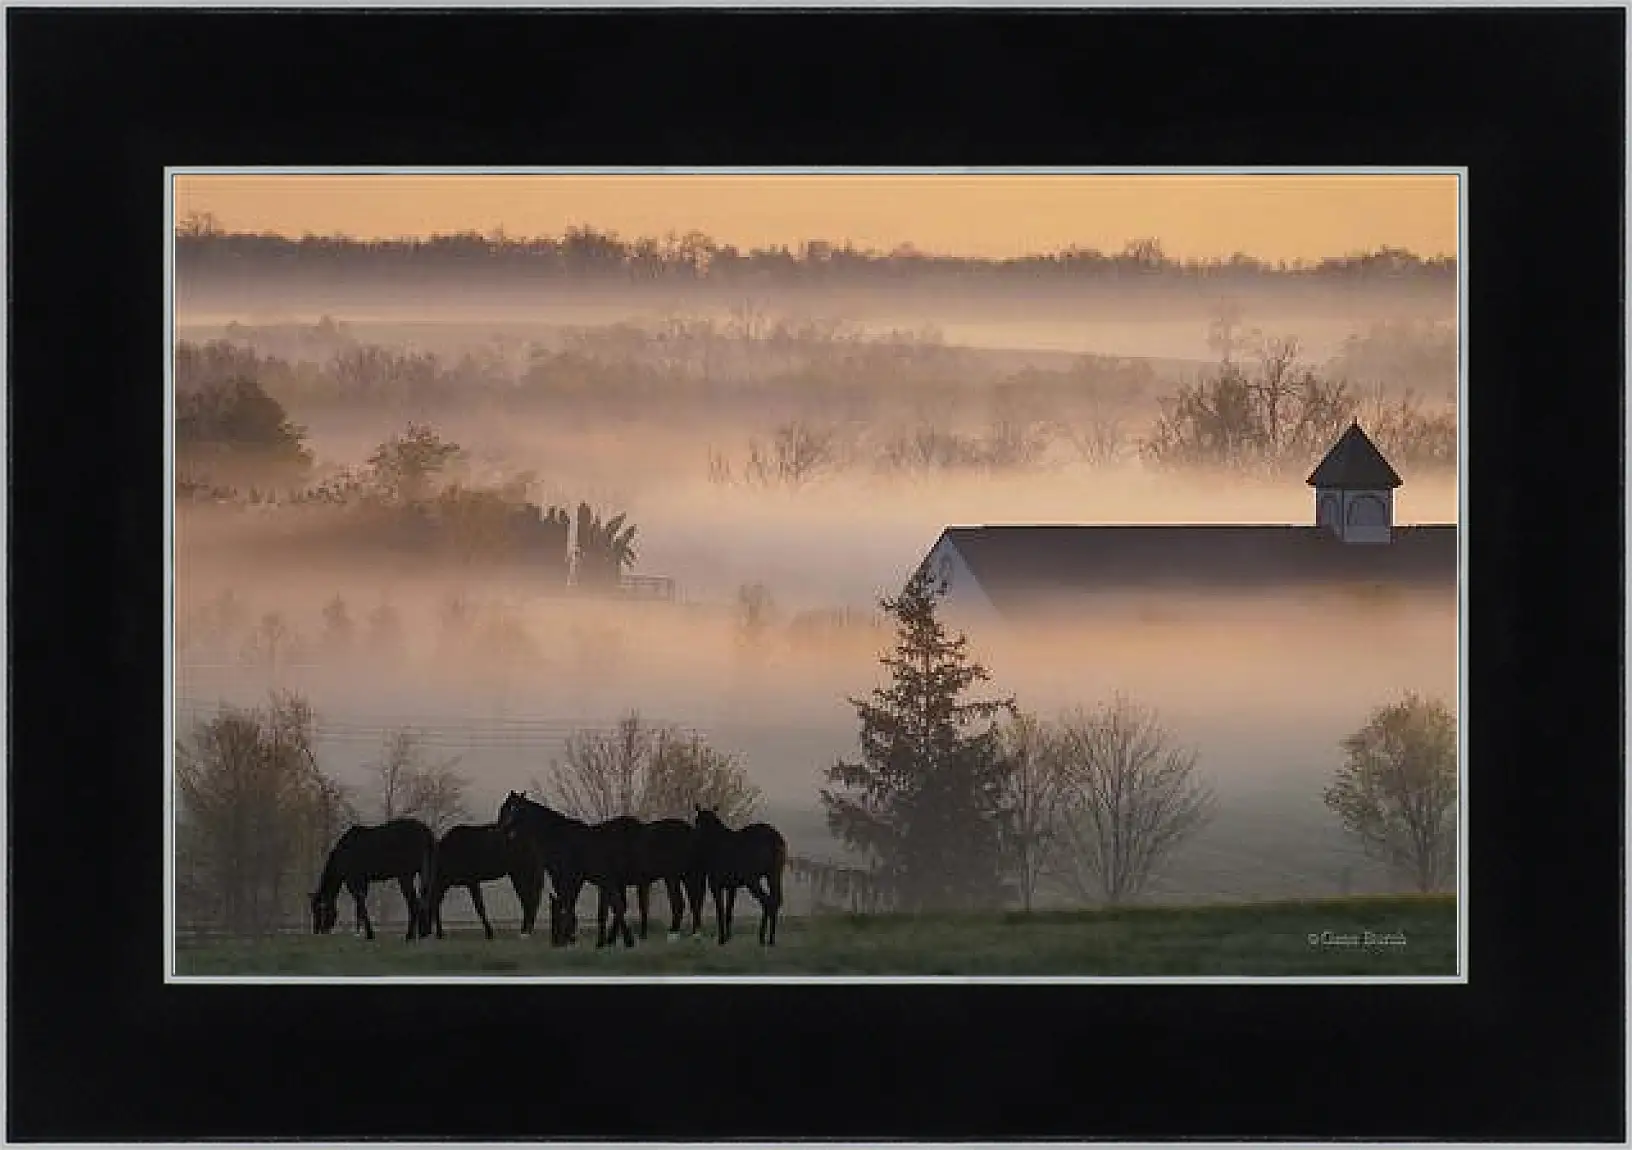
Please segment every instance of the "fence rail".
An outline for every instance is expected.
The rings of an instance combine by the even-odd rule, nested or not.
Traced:
[[[676,598],[677,587],[676,582],[672,577],[639,575],[624,575],[619,586],[629,597],[672,601]]]

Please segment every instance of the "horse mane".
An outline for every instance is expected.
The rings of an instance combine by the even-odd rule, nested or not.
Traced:
[[[545,803],[531,798],[524,794],[512,792],[512,797],[519,801],[519,813],[524,817],[558,827],[582,827],[588,825],[584,821],[557,810]]]

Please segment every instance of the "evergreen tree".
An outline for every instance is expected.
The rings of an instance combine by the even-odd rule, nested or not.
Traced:
[[[867,699],[851,699],[860,719],[861,762],[839,762],[825,773],[833,789],[820,792],[830,830],[843,841],[870,854],[882,878],[893,887],[904,909],[992,905],[1002,898],[1003,761],[994,717],[1012,706],[1012,700],[963,700],[970,687],[989,678],[988,670],[968,657],[966,636],[950,637],[937,615],[937,604],[946,589],[924,566],[897,597],[880,601],[883,609],[895,622],[898,642],[879,660],[891,675],[890,685],[875,689]],[[986,720],[985,730],[970,729]]]

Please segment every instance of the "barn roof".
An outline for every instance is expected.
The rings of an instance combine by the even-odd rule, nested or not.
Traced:
[[[995,608],[1005,613],[1060,594],[1135,588],[1264,589],[1302,585],[1362,583],[1454,589],[1457,569],[1456,526],[1432,525],[1395,528],[1390,544],[1350,544],[1323,527],[1271,525],[1115,525],[1107,526],[1003,525],[947,528],[943,536],[953,544]]]
[[[1356,420],[1351,424],[1307,479],[1309,486],[1354,490],[1358,489],[1399,488],[1403,482]]]

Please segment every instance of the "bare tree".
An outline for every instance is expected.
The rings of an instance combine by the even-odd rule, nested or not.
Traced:
[[[238,638],[250,615],[250,608],[230,587],[220,592],[198,612],[197,622],[201,633],[200,644],[212,657],[231,658],[230,644]]]
[[[1255,372],[1230,359],[1222,362],[1213,376],[1180,386],[1175,394],[1162,400],[1162,410],[1141,450],[1148,460],[1160,466],[1218,466],[1257,470],[1304,469],[1331,445],[1358,409],[1358,401],[1344,381],[1323,379],[1298,364],[1297,340],[1260,337],[1253,342],[1259,361]]]
[[[1299,340],[1291,336],[1283,338],[1266,338],[1259,349],[1260,373],[1247,385],[1257,398],[1262,415],[1264,434],[1263,449],[1271,459],[1279,458],[1286,429],[1284,425],[1287,414],[1299,392],[1299,382],[1292,371],[1299,353]]]
[[[1382,384],[1374,384],[1366,391],[1363,405],[1365,426],[1376,444],[1390,459],[1421,467],[1455,468],[1457,457],[1457,419],[1454,398],[1449,402],[1425,409],[1421,396],[1409,388],[1391,398]]]
[[[418,818],[439,834],[455,823],[471,817],[465,800],[470,780],[456,773],[457,756],[442,761],[429,761],[425,755],[421,736],[409,729],[400,729],[386,734],[379,759],[372,767],[375,782],[373,796],[381,819]]]
[[[746,347],[759,343],[765,338],[770,326],[769,318],[763,307],[757,301],[750,298],[735,305],[730,309],[727,330],[728,335],[738,340]]]
[[[1058,737],[1032,714],[1016,710],[999,729],[999,750],[1007,766],[1002,785],[1005,816],[1004,834],[1010,869],[1014,875],[1024,910],[1030,911],[1041,879],[1048,869],[1057,838],[1065,784]]]
[[[985,466],[994,470],[1007,470],[1034,467],[1046,456],[1049,446],[1049,437],[1046,425],[1040,421],[1025,421],[999,420],[993,422],[980,446],[980,455]]]
[[[298,633],[287,621],[281,612],[272,611],[264,614],[261,620],[246,638],[242,651],[242,659],[247,664],[264,670],[275,679],[289,663],[296,661],[304,655],[304,646]]]
[[[684,734],[672,726],[654,727],[645,723],[637,711],[628,713],[609,731],[579,731],[568,739],[564,759],[551,765],[547,783],[540,789],[554,806],[587,821],[601,821],[624,814],[643,818],[690,817],[696,804],[714,809],[728,822],[750,818],[762,802],[760,792],[748,779],[744,768],[731,756],[712,747],[698,734]]]
[[[707,454],[708,460],[708,477],[710,483],[721,486],[731,486],[734,482],[733,470],[729,457],[722,452],[718,452],[709,447]]]
[[[753,819],[762,807],[762,792],[748,778],[745,770],[735,758],[710,746],[699,734],[683,735],[671,728],[658,732],[643,783],[638,812],[641,818],[691,818],[697,805],[715,811],[726,824],[739,826]]]
[[[739,585],[737,596],[737,628],[739,640],[746,646],[755,647],[761,642],[776,616],[776,606],[772,592],[762,583]]]
[[[191,239],[208,238],[223,234],[223,229],[217,216],[212,212],[193,210],[181,217],[176,228],[176,235]]]
[[[1053,424],[1053,430],[1069,442],[1082,462],[1096,467],[1116,462],[1124,453],[1127,438],[1125,428],[1117,405],[1103,398],[1095,397],[1080,405],[1071,418],[1057,421]]]
[[[337,594],[326,605],[323,611],[324,625],[320,642],[325,657],[336,663],[350,656],[354,646],[356,628],[344,598]]]
[[[1232,362],[1235,352],[1247,345],[1248,339],[1243,333],[1244,310],[1237,300],[1225,299],[1218,302],[1209,326],[1207,341],[1209,348],[1218,354],[1222,363],[1228,364]]]
[[[295,896],[321,861],[341,823],[352,813],[345,789],[321,773],[313,750],[314,724],[310,708],[300,696],[276,692],[263,709],[226,709],[211,719],[198,721],[177,747],[175,782],[178,801],[177,880],[184,915],[212,920],[234,933],[253,934],[275,928],[296,906]]]
[[[1441,888],[1455,871],[1457,776],[1456,720],[1448,704],[1409,693],[1398,702],[1376,709],[1365,726],[1341,742],[1346,758],[1323,798],[1348,832],[1358,838],[1367,852],[1405,875],[1423,893]]]
[[[1033,393],[1015,380],[996,384],[989,400],[988,429],[980,445],[980,453],[986,467],[997,470],[1032,467],[1041,462],[1048,452],[1053,431]]]
[[[1078,711],[1066,716],[1060,724],[1059,749],[1065,780],[1058,827],[1057,875],[1077,896],[1115,906],[1138,897],[1177,847],[1208,822],[1216,805],[1212,788],[1197,778],[1195,754],[1174,747],[1156,712],[1120,696],[1091,714]]]
[[[880,470],[916,473],[978,467],[982,461],[983,455],[979,444],[957,433],[943,430],[927,422],[918,425],[914,430],[898,432],[883,442],[878,459]]]
[[[751,441],[745,475],[749,480],[763,485],[782,484],[800,486],[834,465],[837,460],[837,436],[834,428],[814,426],[801,420],[793,420],[777,427],[768,448],[763,449],[757,441]]]
[[[630,711],[610,730],[581,730],[568,737],[563,759],[551,764],[546,794],[553,804],[569,814],[592,822],[637,812],[646,763],[652,751],[655,734],[643,721],[638,712]]]

